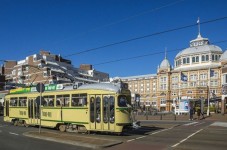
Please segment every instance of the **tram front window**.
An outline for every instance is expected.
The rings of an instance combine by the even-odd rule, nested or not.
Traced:
[[[118,99],[118,106],[121,107],[127,107],[129,103],[126,97],[127,96],[119,96]]]

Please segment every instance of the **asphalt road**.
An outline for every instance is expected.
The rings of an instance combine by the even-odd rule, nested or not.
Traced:
[[[33,131],[38,131],[38,128],[32,127],[27,127],[29,128],[23,127],[14,126],[8,123],[2,122],[3,118],[4,117],[0,116],[0,150],[48,150],[88,150],[88,148],[71,145],[54,142],[32,138],[27,137],[23,135],[24,132]],[[50,129],[43,129],[42,127],[42,130],[52,130]],[[56,131],[51,131],[54,132],[58,132]]]
[[[124,143],[117,145],[104,149],[111,150],[123,150],[127,149],[132,150],[152,150],[150,149],[158,150],[173,149],[180,150],[184,149],[185,150],[223,150],[227,149],[227,122],[218,122],[206,120],[184,121],[148,121],[141,121],[142,128],[125,133],[121,136],[105,134],[98,134],[82,135],[84,136],[98,138],[103,138],[113,140],[119,140]],[[31,138],[24,136],[23,133],[30,131],[38,131],[38,128],[32,127],[24,128],[26,127],[16,127],[2,121],[4,117],[0,117],[0,149],[3,150],[31,150],[29,149],[36,150],[46,149],[53,150],[69,150],[74,149],[83,150],[90,149],[88,148],[48,141]],[[55,130],[42,128],[42,131],[59,132]]]

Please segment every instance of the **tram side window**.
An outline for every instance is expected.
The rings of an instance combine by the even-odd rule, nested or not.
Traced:
[[[49,96],[44,96],[45,104],[44,102],[43,106],[47,106],[52,107],[54,106],[54,95],[47,95]]]
[[[77,107],[78,106],[82,106],[87,105],[87,94],[72,94],[71,105]]]
[[[56,106],[60,106],[69,107],[69,103],[70,95],[68,94],[64,95],[57,95],[56,102]]]
[[[118,97],[118,106],[121,107],[127,107],[128,103],[129,103],[126,97],[127,96],[122,96],[122,95]]]
[[[17,106],[18,97],[17,99],[17,97],[13,97],[11,98],[10,99],[10,106]]]
[[[19,104],[18,102],[19,106],[27,106],[27,97],[19,97]]]

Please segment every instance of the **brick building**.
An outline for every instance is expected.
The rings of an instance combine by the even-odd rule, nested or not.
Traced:
[[[39,54],[35,54],[27,57],[23,60],[17,61],[5,61],[1,69],[2,73],[5,77],[5,82],[8,84],[23,84],[28,86],[32,85],[36,85],[37,83],[41,82],[45,84],[64,83],[82,82],[86,83],[90,83],[104,81],[109,81],[109,74],[98,71],[92,68],[92,65],[86,64],[81,65],[80,68],[76,68],[72,65],[70,60],[62,58],[60,55],[56,55],[46,51],[41,50]]]

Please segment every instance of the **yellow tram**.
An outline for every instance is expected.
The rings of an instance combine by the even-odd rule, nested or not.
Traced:
[[[89,132],[94,131],[120,133],[127,127],[132,126],[131,109],[131,93],[123,83],[98,83],[94,84],[88,84],[75,88],[75,86],[64,86],[61,84],[45,86],[45,92],[41,93],[41,95],[37,92],[35,87],[10,90],[10,94],[5,96],[4,121],[11,122],[15,125],[21,124],[27,126],[35,126],[39,125],[47,127],[56,128],[62,131]]]

